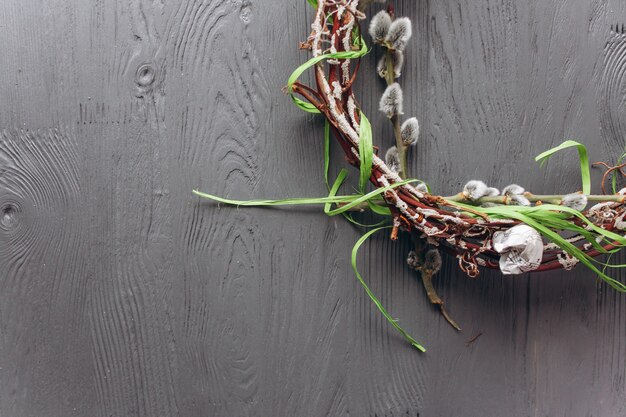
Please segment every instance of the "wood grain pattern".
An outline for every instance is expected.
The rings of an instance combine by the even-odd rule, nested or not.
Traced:
[[[453,260],[448,260],[435,284],[464,331],[455,334],[428,303],[419,283],[403,262],[410,245],[390,242],[382,231],[363,246],[358,267],[391,313],[430,350],[421,356],[393,332],[357,284],[349,264],[350,249],[362,231],[339,218],[328,218],[315,209],[233,209],[199,201],[190,194],[192,187],[233,198],[322,195],[322,124],[318,118],[299,112],[281,92],[290,71],[309,57],[296,47],[309,31],[312,10],[304,0],[191,0],[186,2],[93,0],[54,0],[44,3],[0,2],[0,98],[0,417],[55,416],[143,417],[342,416],[617,416],[626,414],[626,301],[581,268],[573,272],[511,277],[485,271],[477,281],[462,276]],[[411,156],[414,173],[443,194],[456,192],[470,176],[500,187],[512,180],[538,193],[580,187],[574,155],[556,156],[541,170],[531,160],[539,152],[569,138],[587,143],[593,160],[614,160],[626,145],[624,2],[615,0],[571,0],[397,1],[397,13],[412,18],[415,28],[403,77],[406,114],[419,117],[423,136]],[[357,91],[383,152],[391,143],[391,131],[376,106],[384,84],[360,80]],[[380,51],[375,49],[362,63],[363,74],[372,73]],[[334,149],[334,168],[345,164]],[[592,171],[596,185],[601,171]]]

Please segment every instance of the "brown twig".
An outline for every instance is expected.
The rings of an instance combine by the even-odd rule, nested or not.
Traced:
[[[468,347],[472,344],[484,333],[481,332],[479,332],[471,338],[466,342],[466,347]]]
[[[603,166],[608,169],[607,170],[603,175],[601,182],[601,187],[603,194],[607,194],[605,190],[605,183],[608,177],[613,171],[617,170],[623,175],[621,176],[626,176],[626,173],[621,169],[626,166],[626,162],[615,166],[609,166],[607,163],[603,162],[596,162],[591,165],[595,166],[599,165]]]

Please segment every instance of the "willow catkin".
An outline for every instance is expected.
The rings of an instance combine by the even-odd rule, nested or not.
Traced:
[[[390,45],[391,48],[398,51],[402,51],[405,49],[406,45],[412,34],[412,28],[410,19],[406,17],[401,17],[393,21],[389,27],[385,38],[385,42]]]
[[[383,43],[388,35],[392,22],[391,16],[384,10],[377,13],[371,20],[369,27],[369,33],[375,43]]]
[[[387,87],[381,98],[379,107],[380,111],[384,113],[388,118],[398,115],[403,114],[403,93],[401,88],[398,83],[394,83]]]
[[[413,117],[408,119],[402,124],[401,129],[401,135],[402,141],[405,146],[409,146],[415,144],[419,138],[420,128],[418,120],[416,117]]]
[[[588,202],[587,196],[583,194],[576,193],[572,193],[564,196],[561,201],[561,205],[571,208],[578,211],[582,211],[587,206]]]

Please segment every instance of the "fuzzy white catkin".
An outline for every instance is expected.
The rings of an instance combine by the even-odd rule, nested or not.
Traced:
[[[511,184],[507,186],[502,190],[502,195],[508,196],[515,195],[520,195],[524,193],[525,191],[526,190],[522,187],[516,184]]]
[[[392,56],[393,60],[393,63],[394,75],[396,79],[400,77],[401,75],[404,62],[404,55],[402,51],[398,50],[394,51]]]
[[[427,193],[429,192],[427,184],[423,182],[421,182],[415,186],[416,190],[421,192],[423,193]]]
[[[497,188],[491,187],[489,187],[485,195],[486,196],[490,197],[497,196],[501,193],[500,192]]]
[[[402,124],[401,129],[401,135],[402,141],[405,146],[409,146],[415,144],[417,141],[419,136],[420,130],[418,119],[414,117],[408,119]]]
[[[385,162],[389,169],[397,173],[400,169],[400,165],[399,154],[397,149],[396,146],[392,146],[392,147],[388,149],[385,155]]]
[[[402,17],[397,19],[393,21],[389,27],[385,40],[394,50],[401,51],[405,49],[406,45],[412,34],[412,28],[410,19],[406,17]]]
[[[380,111],[384,113],[388,118],[392,118],[393,116],[403,114],[403,93],[401,88],[398,83],[394,83],[387,87],[381,98],[379,106]]]
[[[379,76],[384,79],[387,75],[387,67],[386,56],[383,56],[378,62],[376,70]]]
[[[437,249],[431,249],[426,252],[424,259],[424,269],[429,270],[433,274],[437,273],[441,269],[442,263],[442,259],[440,254]]]
[[[587,206],[588,202],[587,196],[583,194],[575,193],[564,196],[561,202],[562,205],[573,209],[578,211],[582,211]]]
[[[394,51],[392,55],[394,76],[395,79],[400,78],[404,62],[404,54],[400,51]],[[388,70],[387,65],[387,56],[383,55],[380,59],[377,64],[376,70],[379,76],[383,79],[387,77]]]
[[[526,206],[530,206],[531,204],[530,202],[524,195],[520,194],[511,194],[513,195],[508,195],[509,199],[508,204],[511,205]]]
[[[377,43],[382,43],[386,38],[388,34],[392,21],[391,17],[386,11],[382,10],[375,15],[371,20],[369,28],[369,33],[373,40]]]
[[[488,187],[484,182],[477,180],[472,180],[465,184],[463,191],[463,195],[468,199],[472,201],[477,200],[486,195],[488,191]]]

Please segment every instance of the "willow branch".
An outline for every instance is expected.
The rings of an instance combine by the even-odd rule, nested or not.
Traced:
[[[474,200],[469,200],[466,196],[461,193],[452,196],[442,197],[445,201],[456,202],[461,202],[465,204],[476,205],[480,205],[485,203],[504,204],[509,204],[511,199],[507,196],[496,196],[484,197]],[[536,195],[528,192],[523,195],[531,202],[535,202],[560,204],[566,195]],[[626,202],[626,195],[587,195],[587,200],[591,202],[613,202],[622,203]]]

